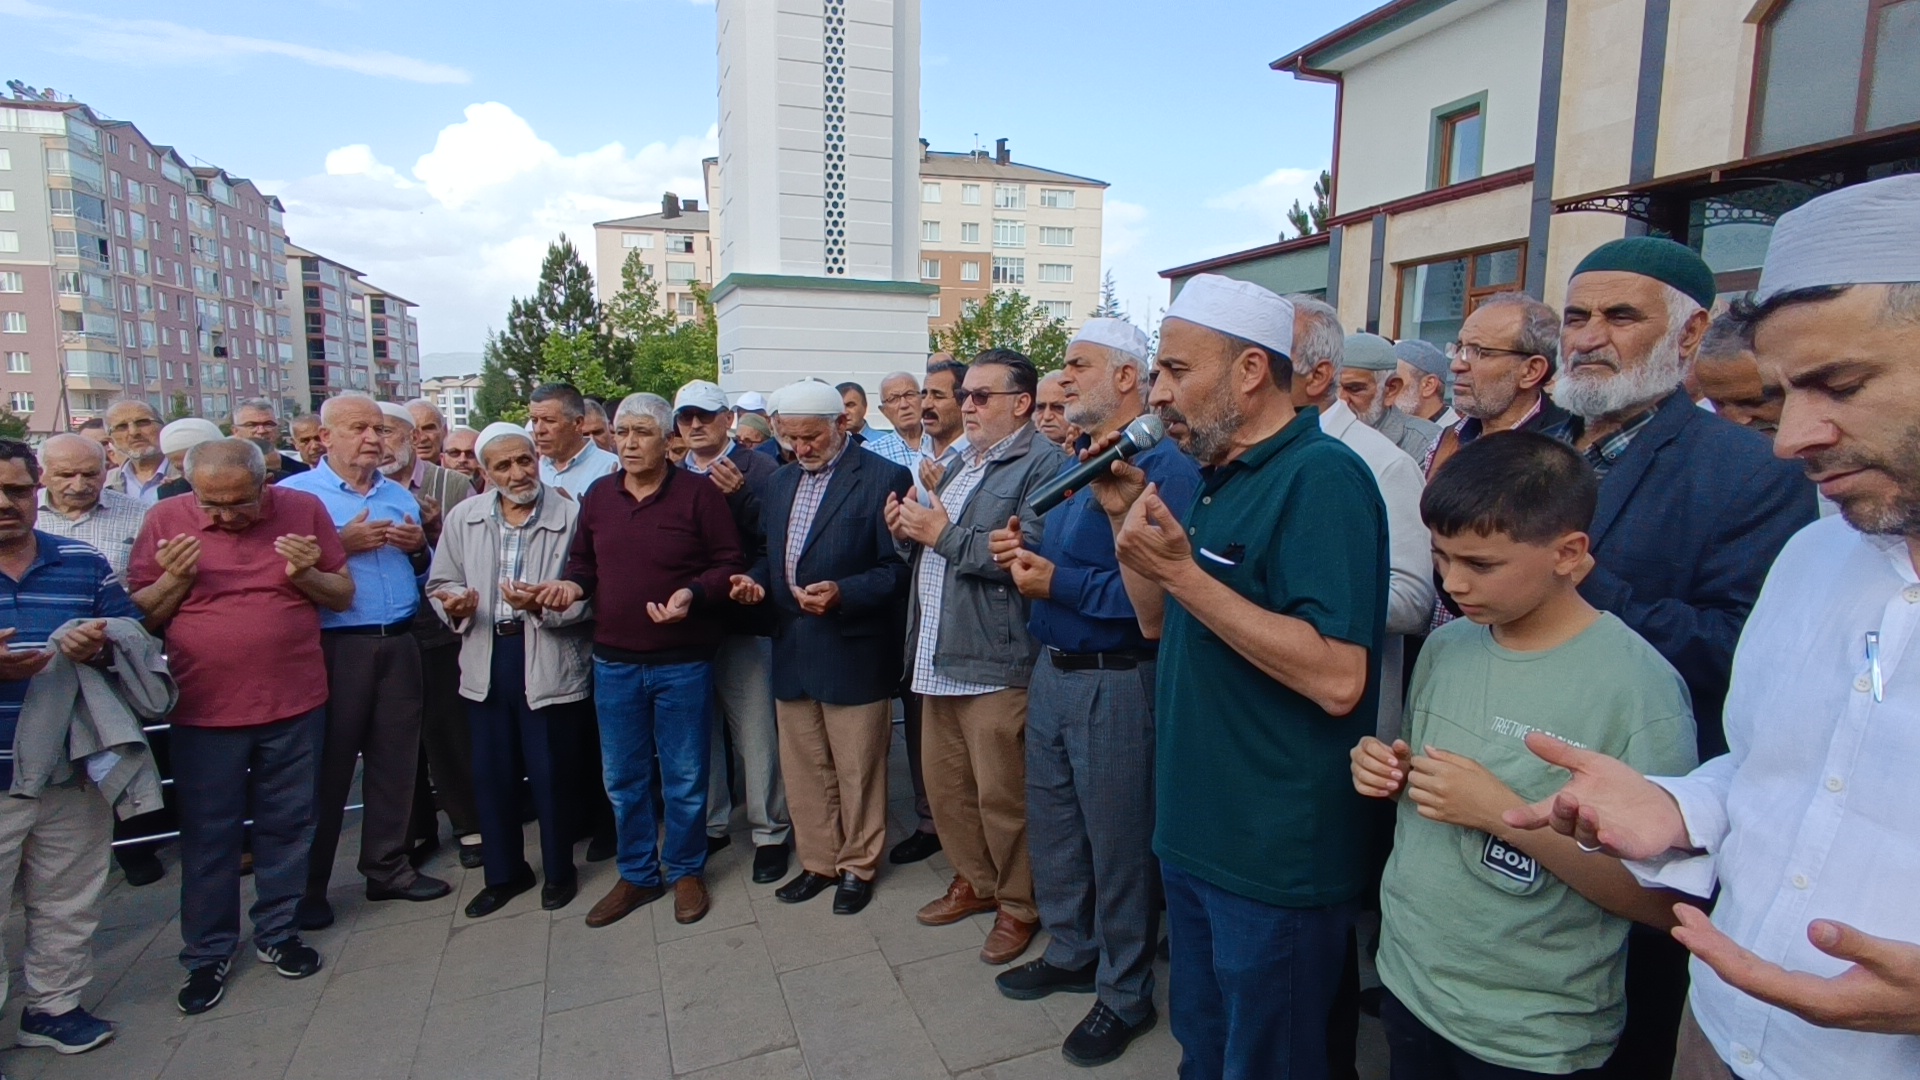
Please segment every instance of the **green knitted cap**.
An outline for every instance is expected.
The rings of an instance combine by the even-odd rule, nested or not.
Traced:
[[[1636,237],[1614,240],[1602,245],[1586,256],[1575,268],[1573,276],[1592,271],[1622,271],[1641,275],[1664,283],[1693,299],[1704,308],[1711,308],[1717,292],[1713,272],[1698,254],[1688,247],[1667,239],[1651,237]]]

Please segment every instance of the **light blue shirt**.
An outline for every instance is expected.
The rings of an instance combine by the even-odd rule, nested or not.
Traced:
[[[593,482],[602,476],[621,470],[620,459],[588,440],[583,450],[562,467],[556,467],[552,460],[543,456],[540,460],[540,478],[548,485],[562,488],[578,501]]]
[[[869,426],[864,444],[864,448],[912,471],[916,470],[921,455],[916,449],[909,447],[896,431],[877,431]]]
[[[346,567],[355,585],[354,604],[342,613],[320,608],[322,629],[390,625],[412,619],[419,603],[422,574],[416,574],[406,553],[389,544],[376,550],[350,555]],[[310,471],[281,480],[279,488],[306,492],[320,498],[336,526],[343,528],[365,510],[370,520],[386,520],[398,524],[410,516],[418,523],[421,507],[406,488],[378,473],[373,486],[364,496],[334,472],[324,456]]]
[[[174,477],[170,462],[163,458],[150,480],[143,484],[136,476],[134,462],[125,462],[117,472],[109,478],[107,487],[137,499],[149,507],[157,502],[159,488]]]

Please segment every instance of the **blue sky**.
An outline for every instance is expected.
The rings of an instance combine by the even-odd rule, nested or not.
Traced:
[[[476,351],[512,296],[530,288],[547,241],[563,229],[590,248],[590,221],[646,211],[665,189],[698,196],[699,158],[714,151],[715,30],[712,4],[677,0],[547,0],[537,5],[445,0],[208,0],[165,8],[123,0],[0,0],[7,78],[59,89],[195,157],[254,179],[286,201],[293,240],[328,253],[419,304],[425,351]],[[922,133],[936,149],[963,150],[1008,137],[1016,160],[1109,181],[1105,253],[1133,318],[1150,324],[1167,298],[1158,269],[1278,238],[1286,209],[1330,158],[1333,89],[1268,71],[1269,61],[1375,6],[1366,0],[1211,0],[1196,4],[1111,0],[924,0]]]

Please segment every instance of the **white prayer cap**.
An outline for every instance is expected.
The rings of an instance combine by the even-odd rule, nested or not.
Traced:
[[[383,401],[378,403],[380,409],[384,415],[390,419],[398,421],[410,427],[414,427],[416,423],[411,413],[405,406],[391,402]]]
[[[218,426],[204,418],[190,417],[173,420],[163,427],[159,437],[161,452],[168,455],[185,451],[198,444],[224,438]]]
[[[771,415],[791,417],[834,417],[843,414],[843,397],[834,387],[823,382],[809,379],[792,383],[774,393],[769,409]]]
[[[1291,357],[1295,311],[1290,301],[1256,284],[1218,275],[1200,274],[1190,279],[1165,313],[1165,318],[1176,318],[1222,333],[1250,341],[1282,356]]]
[[[768,412],[768,403],[766,398],[757,391],[748,391],[741,394],[734,405],[739,411],[758,412]]]
[[[1086,342],[1117,350],[1133,357],[1144,363],[1148,360],[1149,340],[1146,334],[1128,320],[1105,317],[1099,317],[1088,320],[1074,337],[1072,342]]]
[[[1904,174],[1839,189],[1823,195],[1781,216],[1772,231],[1755,300],[1762,303],[1781,293],[1819,286],[1920,283],[1920,174]]]
[[[532,446],[532,438],[525,428],[516,424],[504,422],[497,422],[487,425],[477,436],[474,449],[474,455],[484,463],[484,453],[489,444],[494,440],[506,437],[514,437],[525,439]]]

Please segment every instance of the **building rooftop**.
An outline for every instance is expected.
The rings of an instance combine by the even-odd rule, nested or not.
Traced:
[[[1302,237],[1298,237],[1222,255],[1160,271],[1159,276],[1169,278],[1185,277],[1327,244],[1331,237],[1326,231]]]
[[[671,218],[662,213],[656,213],[593,223],[595,227],[668,229],[695,233],[708,231],[708,212],[702,210],[684,211]]]
[[[924,177],[978,179],[994,181],[1014,181],[1057,182],[1106,187],[1111,186],[1104,181],[1023,164],[1009,160],[1004,163],[997,161],[993,153],[985,150],[974,152],[938,152],[929,150],[922,155],[919,173]]]

